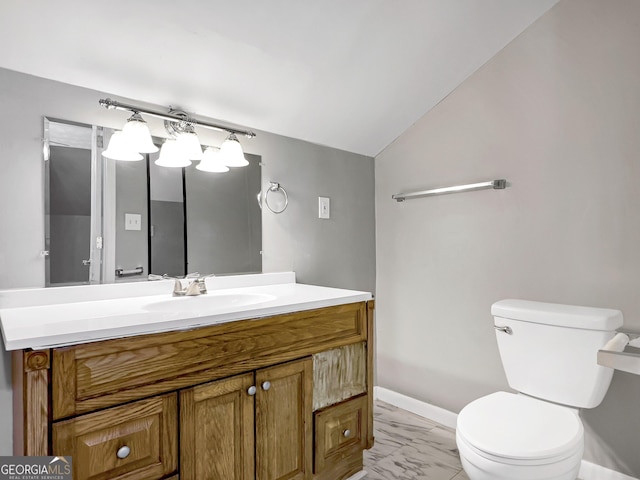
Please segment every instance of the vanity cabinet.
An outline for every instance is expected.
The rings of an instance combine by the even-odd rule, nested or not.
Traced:
[[[73,455],[74,480],[140,479],[223,480],[327,479],[336,480],[346,478],[362,469],[362,450],[373,445],[372,393],[373,383],[373,300],[200,327],[191,330],[149,334],[49,349],[13,351],[14,405],[14,455]],[[352,370],[358,372],[356,381],[332,378],[331,369],[317,377],[316,366],[332,358],[340,364],[360,359]],[[314,395],[323,401],[316,405]]]

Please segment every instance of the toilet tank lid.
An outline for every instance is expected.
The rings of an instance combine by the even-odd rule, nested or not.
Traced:
[[[615,330],[623,325],[623,316],[620,310],[548,303],[515,299],[506,299],[494,303],[490,309],[493,316],[536,323],[566,327],[593,330]]]

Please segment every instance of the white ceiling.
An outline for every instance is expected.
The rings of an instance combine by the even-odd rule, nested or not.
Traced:
[[[72,0],[0,0],[0,67],[102,91],[116,97],[120,96],[165,106],[176,105],[191,113],[250,128],[271,132],[366,155],[376,155],[470,75],[558,1],[554,0],[324,0],[315,2],[300,0],[238,1],[201,0],[179,1],[110,0],[103,2]]]

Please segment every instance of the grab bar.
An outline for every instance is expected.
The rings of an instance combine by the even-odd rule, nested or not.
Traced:
[[[143,274],[144,270],[143,267],[137,267],[137,268],[129,270],[125,270],[121,268],[116,269],[114,274],[118,277],[123,277],[128,276],[139,275]]]

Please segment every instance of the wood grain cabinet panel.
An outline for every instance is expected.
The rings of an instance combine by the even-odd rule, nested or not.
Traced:
[[[249,389],[254,385],[254,374],[250,373],[183,390],[180,395],[180,425],[181,479],[186,480],[254,480],[254,397]]]
[[[178,448],[177,395],[173,393],[167,395],[156,397],[59,422],[53,424],[52,433],[52,451],[54,455],[72,455],[74,480],[147,480],[160,479],[177,471],[178,460],[177,453]]]
[[[312,358],[305,359],[256,371],[256,480],[299,480],[312,478],[313,435],[312,430]]]
[[[366,394],[355,398],[317,412],[315,416],[315,463],[314,468],[316,473],[320,473],[328,469],[333,469],[345,459],[366,449],[367,433],[368,399]]]
[[[361,342],[321,352],[313,355],[313,371],[314,375],[313,384],[313,411],[318,410],[356,396],[365,392],[367,387],[367,348],[365,342]]]
[[[328,349],[366,340],[366,313],[364,303],[355,303],[252,320],[231,322],[182,332],[174,332],[119,339],[54,349],[52,363],[53,419],[60,419],[156,394],[162,393],[292,360]]]
[[[312,474],[312,359],[307,358],[259,370],[255,372],[208,383],[182,391],[180,395],[180,425],[181,479],[186,480],[295,480],[311,479]]]

